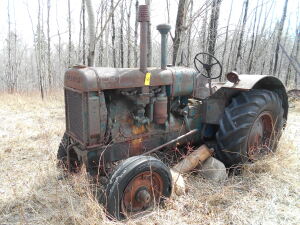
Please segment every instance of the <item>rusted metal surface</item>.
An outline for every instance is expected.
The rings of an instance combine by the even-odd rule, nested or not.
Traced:
[[[250,160],[255,160],[259,159],[262,154],[264,154],[269,151],[272,135],[274,131],[274,120],[272,115],[270,112],[266,111],[266,112],[261,113],[258,117],[254,122],[251,128],[249,133],[248,144],[248,156]]]
[[[147,71],[147,65],[148,59],[147,61],[148,49],[147,36],[148,28],[148,24],[150,20],[149,13],[149,9],[148,5],[140,5],[139,8],[139,13],[140,31],[140,68],[141,72],[146,73]]]
[[[166,96],[160,96],[156,98],[154,105],[154,122],[156,122],[158,124],[165,124],[165,121],[166,123],[168,117],[167,110],[168,104],[168,100]]]
[[[70,69],[66,72],[65,77],[65,87],[73,88],[79,91],[85,92],[90,91],[96,91],[112,89],[134,88],[141,87],[145,87],[145,74],[138,69],[126,68],[121,69],[117,68],[109,68],[95,67],[97,68],[75,69]],[[173,75],[172,71],[168,70],[164,70],[153,68],[148,68],[148,72],[152,74],[151,75],[150,86],[169,85],[172,85],[173,81]]]
[[[190,68],[178,67],[169,67],[168,70],[171,70],[173,74],[173,82],[171,87],[170,94],[172,96],[191,96],[193,92],[195,77],[197,73],[196,74],[196,70]]]
[[[163,183],[162,179],[158,173],[151,171],[146,171],[138,175],[132,180],[130,182],[125,189],[123,198],[121,204],[122,213],[128,217],[135,215],[151,208],[158,203],[160,198],[162,195],[163,187]]]
[[[182,160],[174,166],[173,167],[172,169],[177,172],[183,174],[181,173],[186,173],[191,171],[195,168],[201,163],[205,161],[207,159],[212,155],[213,151],[211,150],[204,144],[205,145],[202,145],[191,153],[191,154],[188,155]]]
[[[227,80],[234,84],[240,83],[238,82],[240,81],[238,73],[234,71],[227,73],[226,76]]]
[[[200,132],[196,129],[192,130],[185,134],[178,137],[177,138],[170,141],[155,148],[150,150],[150,151],[145,152],[143,155],[147,155],[157,151],[163,148],[178,142],[181,141],[181,140],[193,135],[197,133],[198,132]]]

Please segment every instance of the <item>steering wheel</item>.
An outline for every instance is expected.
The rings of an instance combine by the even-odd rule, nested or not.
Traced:
[[[194,59],[194,65],[197,71],[203,76],[209,79],[217,79],[217,78],[221,77],[222,73],[222,66],[218,59],[212,55],[208,53],[202,52],[196,55]],[[220,68],[220,72],[218,76],[214,77],[211,76],[212,68],[212,67],[216,65],[218,65]],[[204,63],[200,58],[200,56],[207,56],[208,58],[208,63]],[[207,75],[202,73],[202,68],[206,69]],[[200,68],[199,64],[200,62],[201,66]]]

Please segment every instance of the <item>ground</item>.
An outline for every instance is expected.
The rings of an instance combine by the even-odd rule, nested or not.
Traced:
[[[62,92],[48,96],[43,102],[38,95],[16,95],[0,94],[0,224],[102,224],[119,223],[110,220],[105,216],[102,206],[98,204],[93,197],[90,185],[88,183],[84,172],[66,179],[59,179],[61,173],[56,167],[56,151],[64,130],[64,109]],[[300,224],[300,104],[295,101],[290,109],[288,124],[280,143],[278,151],[251,165],[245,166],[241,175],[229,177],[228,181],[222,185],[212,183],[200,177],[197,173],[184,175],[189,189],[187,195],[179,197],[174,196],[163,207],[159,207],[152,213],[141,218],[126,221],[127,224]]]

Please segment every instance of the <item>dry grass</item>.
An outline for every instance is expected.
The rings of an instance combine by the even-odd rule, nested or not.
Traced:
[[[35,95],[24,96],[1,94],[0,100],[0,224],[100,224],[117,223],[109,220],[105,217],[102,207],[93,198],[84,172],[67,180],[58,180],[59,172],[56,167],[56,151],[64,129],[64,111],[62,94],[58,93],[42,101]],[[189,192],[186,196],[174,197],[163,207],[158,208],[152,213],[142,218],[127,221],[128,224],[300,224],[300,137],[300,104],[295,102],[295,107],[291,111],[287,127],[277,152],[254,164],[246,166],[242,175],[230,177],[224,185],[213,184],[196,175],[186,176]]]

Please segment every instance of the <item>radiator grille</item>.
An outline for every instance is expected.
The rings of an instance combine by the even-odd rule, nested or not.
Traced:
[[[83,106],[82,98],[82,94],[69,90],[65,89],[66,101],[66,116],[67,130],[77,137],[76,138],[82,141],[83,141],[83,110],[82,106]]]

